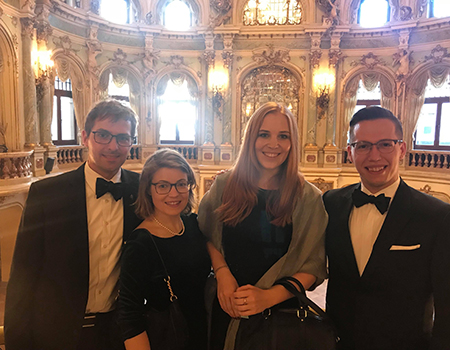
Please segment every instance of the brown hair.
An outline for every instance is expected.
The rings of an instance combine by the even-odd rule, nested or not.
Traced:
[[[145,163],[140,176],[140,180],[137,200],[136,201],[136,214],[143,219],[150,217],[154,212],[154,207],[150,192],[150,188],[154,174],[161,168],[167,168],[178,169],[187,174],[187,180],[191,187],[189,191],[189,197],[187,206],[182,212],[182,214],[189,214],[192,210],[195,200],[193,191],[196,186],[196,182],[194,173],[191,167],[182,155],[176,151],[169,149],[161,149],[154,153]]]
[[[136,132],[137,117],[134,111],[130,108],[124,105],[116,100],[109,99],[109,100],[102,101],[97,104],[93,107],[89,113],[86,118],[85,125],[84,129],[88,137],[89,136],[96,121],[99,120],[111,119],[114,123],[120,120],[130,121],[131,125],[131,136],[134,137]]]
[[[392,112],[387,109],[377,106],[370,106],[360,110],[354,114],[350,122],[349,137],[350,142],[353,142],[354,138],[354,129],[357,124],[362,121],[370,120],[387,119],[393,122],[395,126],[396,134],[399,139],[403,139],[403,129],[402,124],[398,118],[394,116]]]
[[[272,223],[278,226],[284,226],[292,221],[292,215],[296,201],[301,193],[303,178],[298,169],[299,159],[299,143],[296,119],[289,109],[275,102],[268,102],[257,109],[248,122],[245,132],[240,152],[223,192],[222,204],[217,210],[220,220],[227,225],[235,226],[249,215],[257,202],[258,182],[260,178],[261,167],[256,157],[255,145],[261,126],[266,115],[273,112],[278,112],[286,116],[288,122],[291,142],[291,148],[286,160],[281,166],[276,178],[278,189],[270,193],[266,207],[267,213],[273,218]]]

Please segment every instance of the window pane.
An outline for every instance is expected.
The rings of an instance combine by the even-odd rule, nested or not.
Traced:
[[[450,2],[447,0],[434,0],[434,17],[443,17],[450,16]]]
[[[450,96],[450,76],[448,76],[445,82],[442,86],[442,87],[437,88],[430,84],[430,81],[428,81],[427,86],[425,92],[425,98],[446,97]]]
[[[57,111],[58,110],[57,103],[57,96],[53,96],[53,113],[51,126],[51,130],[52,140],[58,140],[58,133],[57,118],[58,120]]]
[[[360,19],[359,23],[362,27],[371,28],[377,27],[381,27],[387,22],[388,18],[388,5],[387,0],[366,0],[361,4],[360,11]]]
[[[368,91],[365,87],[362,81],[363,80],[360,80],[359,85],[357,92],[357,100],[380,100],[381,98],[381,93],[380,84],[379,81],[377,85],[373,90],[369,91]]]
[[[447,102],[442,104],[441,118],[440,131],[439,145],[442,146],[450,146],[450,103]]]
[[[187,4],[179,0],[175,0],[168,4],[165,9],[164,14],[164,24],[168,29],[173,30],[180,30],[180,31],[189,29],[191,25],[191,12]]]
[[[122,96],[128,98],[129,98],[129,84],[127,83],[123,84],[122,87],[119,87],[114,83],[112,74],[110,74],[109,80],[108,91],[108,95],[111,96]]]
[[[163,96],[161,97],[158,109],[158,113],[160,120],[160,141],[188,141],[193,143],[195,140],[195,126],[197,110],[192,98],[189,93],[186,79],[183,83],[176,85],[170,79]],[[176,133],[178,127],[179,137],[177,140]]]
[[[128,16],[127,1],[123,0],[106,0],[108,1],[102,0],[100,6],[100,15],[107,20],[115,23],[122,24],[126,24],[128,21]]]
[[[75,140],[74,120],[74,116],[73,101],[71,97],[61,96],[61,124],[62,140]]]
[[[436,116],[437,110],[437,103],[430,103],[428,104],[424,104],[421,111],[418,122],[416,137],[416,145],[434,145],[435,135]]]
[[[354,114],[360,110],[367,107],[365,106],[367,105],[356,105],[353,113]]]

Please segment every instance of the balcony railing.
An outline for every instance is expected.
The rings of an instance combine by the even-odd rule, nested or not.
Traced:
[[[426,151],[414,150],[407,153],[407,157],[406,155],[407,167],[411,168],[426,169],[424,168],[437,169],[443,169],[450,170],[450,152]]]
[[[60,146],[59,148],[58,146],[57,157],[57,161],[59,166],[69,164],[73,165],[80,164],[84,162],[83,155],[84,146]]]
[[[12,152],[0,153],[0,180],[6,180],[22,178],[32,178],[31,162],[30,158],[33,152],[34,151],[25,151],[21,152]]]
[[[185,157],[188,161],[192,162],[196,162],[198,159],[198,146],[194,146],[168,145],[162,145],[157,148],[160,149],[167,148],[172,149],[177,151]]]

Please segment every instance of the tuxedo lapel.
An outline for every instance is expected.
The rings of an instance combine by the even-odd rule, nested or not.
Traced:
[[[342,195],[342,199],[337,202],[340,203],[339,208],[336,208],[338,217],[337,226],[331,230],[336,233],[336,236],[332,243],[334,245],[333,250],[340,252],[340,260],[343,265],[345,264],[345,269],[351,276],[359,278],[359,273],[351,239],[349,228],[349,218],[353,207],[352,194],[355,189],[360,187],[360,183],[349,187]]]
[[[137,178],[134,180],[126,170],[122,169],[121,180],[124,185],[123,205],[124,213],[123,240],[126,240],[128,234],[132,232],[137,225],[137,218],[135,212],[135,208],[134,204],[137,198],[137,194],[139,185]]]
[[[73,250],[77,252],[79,270],[78,268],[80,279],[80,290],[86,293],[86,301],[89,285],[89,274],[89,244],[86,199],[86,189],[84,169],[84,164],[73,172],[71,178],[68,182],[67,188],[63,190],[65,192],[64,201],[70,201],[71,212],[66,214],[66,218],[71,221],[66,227],[70,227],[70,231],[63,233],[72,235],[71,242],[73,246]]]
[[[363,277],[369,275],[376,270],[378,263],[382,263],[391,246],[396,243],[396,238],[403,230],[403,229],[409,220],[411,211],[410,209],[411,205],[410,192],[408,186],[401,180],[399,187],[392,201],[385,220],[374,244],[371,255],[364,271]]]

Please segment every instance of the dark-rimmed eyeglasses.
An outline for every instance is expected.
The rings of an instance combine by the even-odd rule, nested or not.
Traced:
[[[371,151],[373,146],[376,146],[379,152],[385,154],[393,152],[394,148],[397,143],[402,144],[403,140],[388,139],[384,139],[374,143],[373,143],[365,141],[361,141],[350,143],[350,146],[352,146],[357,154],[367,154]]]
[[[132,145],[135,138],[127,134],[120,134],[114,135],[106,131],[102,130],[98,131],[92,131],[92,134],[94,134],[94,141],[100,144],[108,144],[111,142],[112,138],[116,138],[116,141],[119,146],[128,147]]]
[[[181,180],[175,183],[171,183],[163,181],[161,181],[157,183],[151,183],[151,185],[155,186],[156,193],[159,194],[169,194],[172,188],[174,186],[178,193],[183,194],[188,192],[191,188],[191,184],[189,183],[185,180]]]

